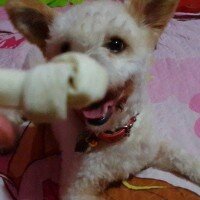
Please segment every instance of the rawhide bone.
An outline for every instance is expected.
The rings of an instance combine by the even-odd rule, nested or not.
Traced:
[[[0,107],[7,107],[22,110],[28,118],[39,122],[45,122],[57,119],[65,119],[67,116],[67,106],[80,109],[90,104],[103,98],[106,92],[108,83],[108,76],[104,69],[93,59],[78,53],[66,53],[53,59],[49,62],[38,66],[27,71],[10,70],[6,69],[0,69]]]

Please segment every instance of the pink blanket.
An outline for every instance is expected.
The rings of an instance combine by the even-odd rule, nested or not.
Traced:
[[[200,20],[192,20],[180,21],[173,19],[162,36],[155,52],[155,60],[151,70],[151,80],[149,83],[149,94],[151,98],[153,106],[157,115],[155,122],[157,131],[168,136],[192,154],[199,155],[200,143],[200,36]],[[60,158],[56,146],[51,142],[49,133],[45,133],[45,129],[39,130],[34,127],[30,127],[23,135],[22,140],[18,148],[14,154],[10,156],[1,158],[0,165],[0,169],[2,176],[0,188],[0,199],[17,199],[41,199],[56,200],[58,192],[58,184]],[[34,65],[43,61],[41,54],[36,47],[27,43],[22,36],[13,29],[4,12],[1,8],[0,13],[0,66],[20,69],[31,68],[34,60]],[[149,169],[140,174],[141,177],[155,178],[165,180],[172,184],[187,188],[200,195],[199,187],[189,182],[168,173],[153,169]],[[35,146],[42,147],[40,150],[34,148]],[[67,131],[60,127],[60,131]],[[189,134],[191,141],[187,140]],[[37,135],[38,131],[42,134]]]

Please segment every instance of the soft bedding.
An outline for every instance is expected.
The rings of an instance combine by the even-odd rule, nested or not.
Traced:
[[[200,148],[200,36],[200,24],[199,15],[181,14],[171,21],[169,25],[163,34],[155,51],[155,58],[151,70],[151,75],[149,79],[149,93],[156,116],[154,120],[155,130],[160,132],[160,138],[164,134],[181,145],[181,147],[188,150],[192,156],[199,156]],[[45,125],[37,127],[28,122],[21,127],[22,136],[17,149],[12,155],[0,158],[0,170],[1,174],[0,185],[0,199],[7,200],[19,199],[38,200],[58,200],[58,185],[60,166],[60,157],[57,145],[51,133],[53,131],[63,131],[65,127],[69,128],[73,123],[66,122],[64,127],[56,125],[52,128]],[[123,200],[135,199],[139,200],[174,199],[184,199],[193,200],[200,199],[200,188],[196,185],[174,174],[154,169],[146,169],[136,177],[127,181],[130,185],[119,184],[108,189],[105,193],[107,199]],[[38,63],[43,62],[42,56],[38,49],[26,41],[12,26],[8,20],[4,10],[0,9],[0,66],[4,67],[20,69],[27,69]],[[131,185],[142,186],[149,186],[146,188],[139,187],[133,190]],[[191,141],[186,140],[188,134],[190,134]],[[73,144],[68,150],[73,152]],[[151,186],[157,186],[158,188],[152,190]],[[71,138],[74,133],[70,132]],[[69,163],[70,161],[70,152],[69,154]]]

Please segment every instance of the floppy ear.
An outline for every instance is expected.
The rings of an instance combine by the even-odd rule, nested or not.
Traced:
[[[52,23],[54,14],[53,10],[47,6],[36,0],[10,0],[7,5],[6,8],[9,16],[11,20],[14,25],[30,42],[35,44],[41,48],[43,51],[44,49],[46,44],[45,40],[48,39],[49,35],[49,25]]]
[[[128,8],[132,16],[136,19],[139,24],[142,24],[148,26],[159,33],[161,33],[168,22],[173,15],[176,8],[178,4],[179,0],[126,0],[127,5],[128,3]]]

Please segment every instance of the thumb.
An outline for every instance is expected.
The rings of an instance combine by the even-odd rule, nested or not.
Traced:
[[[14,144],[15,143],[16,135],[13,125],[6,117],[0,115],[0,149],[7,149],[11,148]]]

